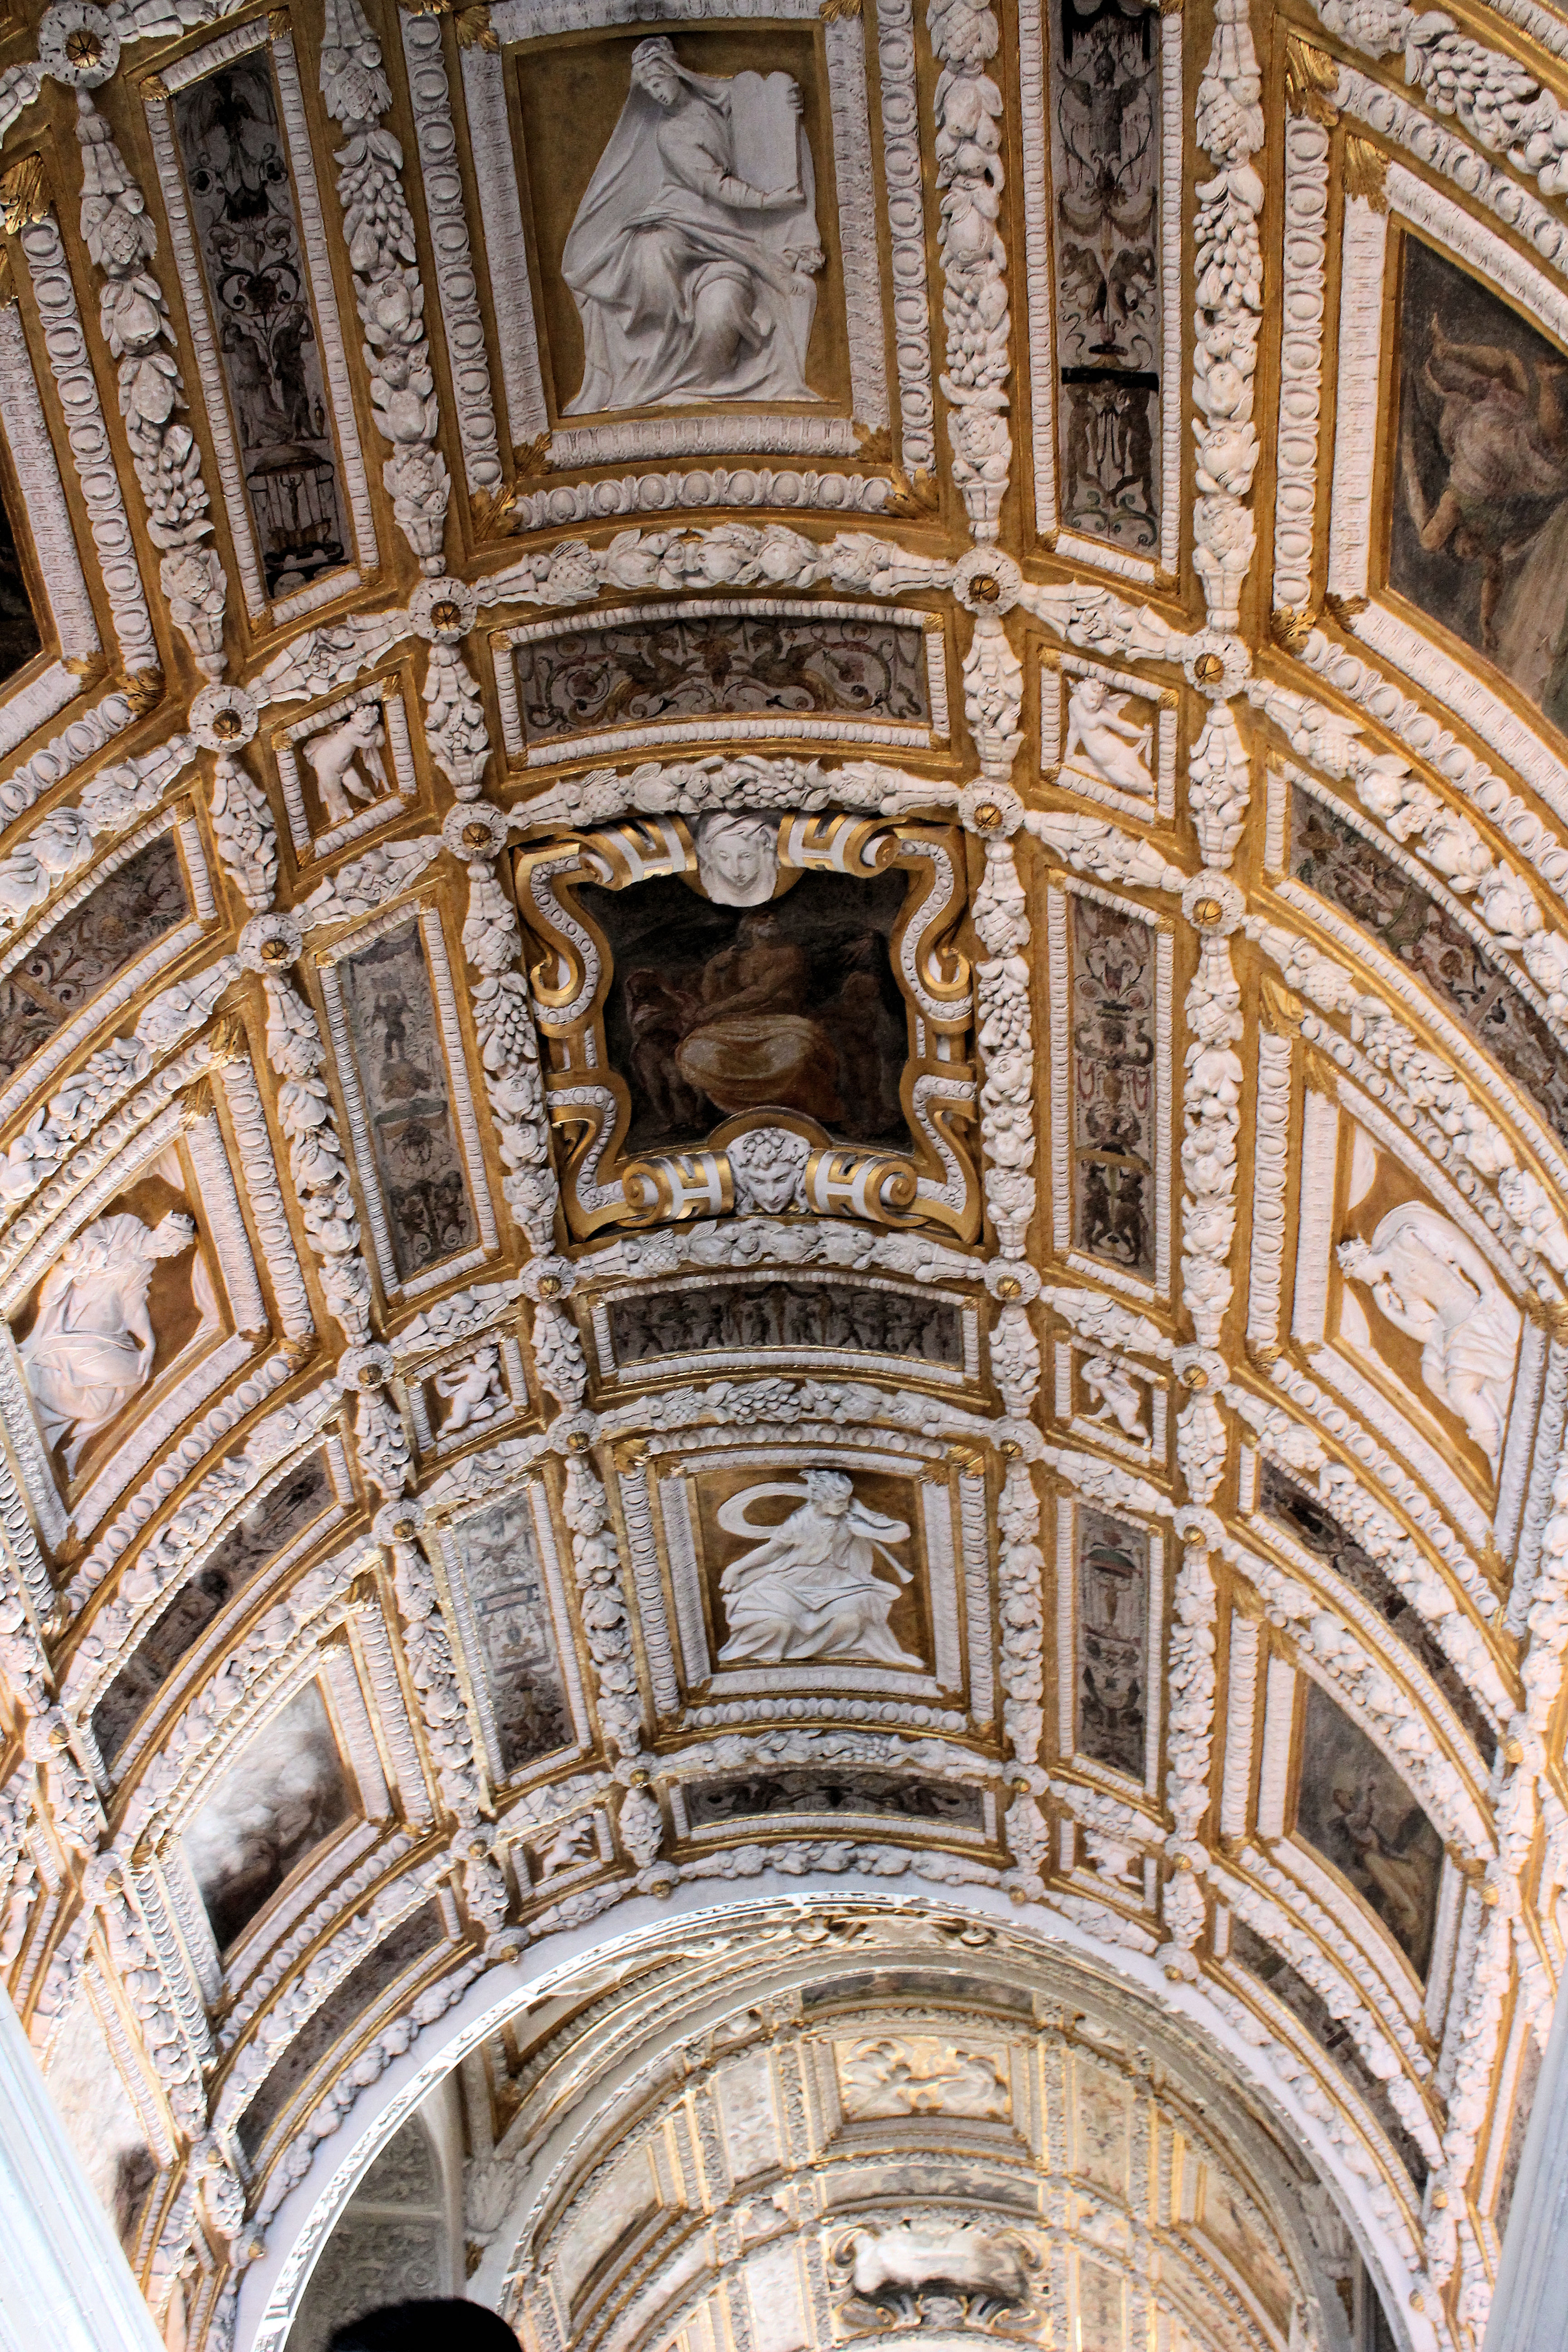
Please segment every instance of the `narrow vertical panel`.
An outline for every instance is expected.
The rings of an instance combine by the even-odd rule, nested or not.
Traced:
[[[1076,1247],[1148,1283],[1156,1277],[1157,1216],[1154,1173],[1159,1138],[1156,1075],[1156,933],[1129,910],[1077,894],[1071,899],[1073,1234]]]
[[[1083,1508],[1078,1514],[1076,1570],[1079,1630],[1077,1691],[1077,1747],[1081,1753],[1142,1783],[1144,1777],[1147,1715],[1146,1652],[1149,1610],[1149,1545],[1142,1529]]]

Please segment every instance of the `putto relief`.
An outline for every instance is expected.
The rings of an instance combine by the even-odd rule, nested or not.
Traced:
[[[518,901],[531,935],[532,989],[550,1066],[547,1110],[557,1137],[567,1218],[578,1236],[614,1224],[730,1212],[843,1213],[890,1223],[939,1223],[970,1238],[979,1223],[974,1166],[958,1133],[973,1117],[971,971],[954,941],[965,888],[961,839],[948,830],[840,817],[736,818],[635,823],[519,853]]]
[[[524,145],[558,416],[573,419],[713,403],[814,406],[834,396],[832,363],[818,314],[819,289],[831,279],[819,218],[816,154],[827,155],[826,122],[817,119],[816,49],[807,37],[778,29],[763,37],[740,29],[609,40],[584,49],[531,56],[520,82]],[[595,121],[606,125],[597,141],[581,134]]]

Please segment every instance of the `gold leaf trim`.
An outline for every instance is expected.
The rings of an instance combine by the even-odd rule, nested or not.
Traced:
[[[541,478],[548,471],[548,456],[551,435],[546,431],[529,443],[514,449],[515,472],[519,480]],[[509,494],[509,499],[516,494],[514,490]]]
[[[1324,593],[1323,611],[1342,628],[1353,634],[1356,621],[1368,608],[1369,600],[1363,595],[1345,595],[1331,591]]]
[[[50,198],[46,167],[42,157],[35,153],[26,156],[0,177],[0,213],[6,235],[15,235],[26,226],[41,222],[49,211]]]
[[[892,469],[893,487],[882,509],[887,514],[901,517],[935,513],[939,504],[939,485],[934,470],[918,467],[912,477],[895,466]]]
[[[464,8],[455,16],[454,24],[458,46],[463,48],[478,48],[492,53],[500,53],[500,39],[492,27],[488,5],[481,5]]]
[[[1261,982],[1262,1014],[1265,1026],[1276,1035],[1299,1035],[1306,1013],[1304,1001],[1272,975],[1265,973]]]
[[[819,19],[826,22],[861,18],[863,0],[820,0],[818,14]]]
[[[1298,607],[1285,607],[1273,609],[1269,621],[1269,636],[1281,649],[1293,654],[1299,651],[1316,625],[1316,615],[1310,604]]]
[[[137,718],[144,717],[158,708],[163,698],[165,688],[163,673],[158,667],[136,671],[127,680],[121,689]]]
[[[1386,214],[1388,207],[1386,190],[1387,157],[1383,150],[1369,141],[1357,137],[1349,137],[1344,143],[1342,174],[1347,196],[1363,198],[1375,213]]]
[[[1299,37],[1291,35],[1287,40],[1285,68],[1285,95],[1289,113],[1308,118],[1331,131],[1339,121],[1339,111],[1331,96],[1337,89],[1338,68],[1333,60]]]

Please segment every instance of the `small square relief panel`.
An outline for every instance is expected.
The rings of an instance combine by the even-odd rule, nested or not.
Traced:
[[[376,680],[274,733],[272,740],[295,855],[301,864],[327,856],[409,810],[418,793],[403,678],[395,675]]]
[[[845,2122],[939,2115],[988,2122],[1009,2122],[1012,2113],[1010,2067],[1005,2048],[934,2035],[911,2033],[833,2043],[840,2110]]]
[[[1041,774],[1061,787],[1136,817],[1169,819],[1173,814],[1177,713],[1173,695],[1150,692],[1147,681],[1067,656],[1044,655],[1040,673]]]
[[[1092,1439],[1115,1453],[1142,1463],[1164,1459],[1167,1446],[1167,1386],[1134,1360],[1077,1340],[1057,1342],[1055,1354],[1056,1416],[1079,1436]]]
[[[512,1330],[489,1332],[478,1344],[458,1351],[408,1381],[407,1394],[416,1437],[422,1454],[440,1456],[529,1412],[530,1400],[519,1343]]]

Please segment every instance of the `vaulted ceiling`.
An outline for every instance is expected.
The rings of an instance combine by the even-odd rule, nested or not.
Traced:
[[[0,1969],[169,2345],[282,2347],[336,2218],[390,2292],[437,2221],[526,2344],[786,2352],[921,2326],[1113,2347],[1476,2352],[1568,1927],[1568,20],[1537,0],[500,0],[473,7],[67,0],[0,26]]]

